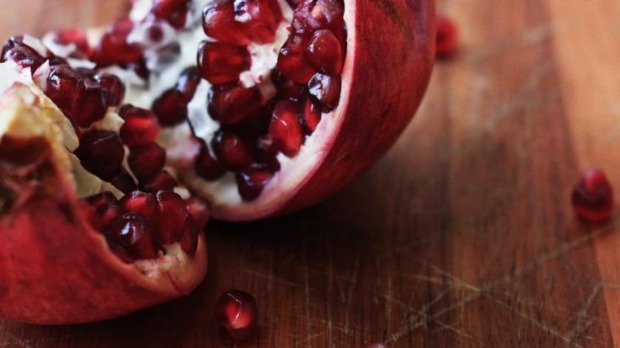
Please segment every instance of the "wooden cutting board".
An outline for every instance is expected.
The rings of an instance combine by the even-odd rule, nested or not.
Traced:
[[[574,217],[568,198],[580,170],[593,165],[605,169],[613,185],[620,189],[620,3],[614,0],[442,0],[439,9],[454,18],[462,32],[461,52],[455,59],[438,63],[426,99],[416,118],[390,153],[354,184],[321,205],[289,217],[251,224],[212,223],[208,228],[211,267],[206,280],[191,296],[122,318],[88,325],[47,327],[0,322],[0,347],[218,347],[212,312],[216,297],[229,288],[243,288],[256,296],[260,309],[260,336],[246,347],[360,347],[369,342],[384,342],[390,347],[605,347],[620,345],[620,219],[601,227],[586,226]],[[123,0],[6,0],[0,15],[0,36],[26,32],[40,35],[48,28],[104,23],[121,15],[128,5]]]

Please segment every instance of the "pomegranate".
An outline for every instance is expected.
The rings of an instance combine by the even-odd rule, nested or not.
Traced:
[[[374,2],[347,0],[133,0],[131,14],[101,31],[70,30],[50,33],[41,40],[28,36],[14,36],[4,44],[0,58],[0,225],[3,242],[0,247],[0,317],[35,323],[70,323],[106,319],[189,293],[203,278],[206,271],[206,244],[202,231],[210,218],[243,222],[287,213],[312,205],[344,186],[386,151],[412,117],[424,93],[432,66],[435,40],[432,0]]]
[[[612,188],[603,171],[597,168],[592,168],[583,172],[580,178],[575,184],[573,190],[571,199],[574,210],[577,216],[585,221],[594,222],[602,222],[609,219],[613,211],[614,206],[613,193]]]

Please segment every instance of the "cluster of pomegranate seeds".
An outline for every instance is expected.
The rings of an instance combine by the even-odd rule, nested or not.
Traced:
[[[205,226],[208,220],[208,211],[205,204],[195,199],[186,202],[176,193],[169,191],[160,191],[153,193],[134,191],[118,200],[109,192],[104,192],[87,198],[86,202],[97,212],[91,222],[96,229],[103,233],[110,246],[124,261],[129,262],[139,259],[149,259],[156,258],[160,251],[164,252],[163,246],[178,242],[188,255],[194,255],[196,251],[199,233]]]
[[[230,290],[223,294],[219,299],[215,307],[216,319],[220,327],[227,336],[234,342],[241,342],[253,337],[256,333],[257,329],[257,316],[258,312],[256,302],[253,296],[246,292],[239,290]]]
[[[613,191],[603,171],[594,167],[582,173],[581,177],[574,186],[572,194],[572,204],[577,216],[586,221],[593,222],[601,222],[607,220],[611,216],[614,206],[613,195]]]
[[[436,40],[436,54],[437,58],[442,59],[450,58],[456,54],[458,47],[459,40],[458,29],[452,19],[443,15],[438,15],[436,22],[437,33]]]
[[[217,41],[205,41],[200,45],[197,59],[200,76],[212,85],[208,95],[208,114],[222,125],[209,146],[203,145],[196,166],[197,173],[206,180],[216,180],[227,171],[234,172],[242,200],[250,201],[256,199],[280,168],[276,157],[279,153],[291,158],[297,156],[307,137],[316,130],[323,114],[333,111],[338,105],[341,89],[341,75],[346,51],[346,32],[344,20],[344,5],[342,0],[324,0],[288,1],[294,10],[293,21],[289,29],[290,35],[280,50],[277,64],[271,79],[277,89],[276,96],[268,101],[258,85],[249,85],[240,80],[240,76],[252,67],[252,58],[248,47],[250,43],[274,43],[277,28],[283,19],[278,0],[255,1],[221,0],[207,4],[203,13],[203,29],[208,36]]]

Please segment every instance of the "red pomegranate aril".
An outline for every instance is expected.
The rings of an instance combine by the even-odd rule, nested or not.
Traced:
[[[159,191],[172,191],[178,184],[176,180],[166,170],[162,170],[152,178],[146,181],[140,183],[140,187],[142,191],[148,192],[155,193]]]
[[[437,33],[436,40],[436,54],[438,59],[446,59],[452,57],[457,53],[458,43],[459,41],[457,25],[449,17],[442,15],[438,15],[436,22]]]
[[[71,53],[71,57],[82,58],[88,53],[90,48],[89,46],[88,39],[85,32],[79,29],[75,28],[70,29],[62,30],[53,33],[53,41],[58,44],[64,46],[74,45],[75,51]]]
[[[122,197],[119,202],[119,205],[124,212],[132,212],[137,214],[144,218],[148,219],[153,217],[158,211],[158,205],[155,196],[151,193],[143,192],[139,191],[135,191]]]
[[[72,115],[75,123],[81,127],[86,128],[90,126],[95,122],[103,119],[107,111],[107,93],[99,85],[86,83],[86,86],[83,92],[78,97],[72,111]]]
[[[157,117],[160,124],[165,127],[170,127],[175,126],[183,122],[187,119],[187,103],[181,93],[174,89],[170,89],[162,94],[161,96],[154,101],[152,108],[153,112]]]
[[[281,50],[279,56],[276,68],[287,78],[296,83],[305,84],[309,81],[316,72],[309,60],[303,52],[296,52],[285,45]]]
[[[226,172],[226,167],[221,163],[212,157],[206,145],[202,144],[200,151],[196,159],[195,166],[196,173],[202,178],[208,181],[213,181],[218,179],[222,177]]]
[[[218,324],[233,341],[238,342],[244,341],[250,338],[256,334],[257,326],[257,322],[258,311],[256,301],[252,295],[246,292],[239,290],[230,290],[223,294],[219,299],[215,308],[215,313]]]
[[[139,113],[129,114],[124,116],[125,122],[121,127],[119,134],[124,144],[130,147],[135,147],[148,144],[156,140],[160,130],[158,121],[151,112],[141,112]]]
[[[322,114],[320,108],[316,105],[308,98],[305,103],[303,118],[303,124],[306,136],[312,134],[316,129],[321,120]]]
[[[62,111],[72,113],[75,108],[75,104],[78,97],[83,94],[85,87],[82,76],[67,65],[59,65],[52,68],[47,78],[46,87],[44,92]]]
[[[123,145],[119,136],[113,132],[107,131],[92,130],[84,133],[80,139],[80,144],[75,153],[80,160],[82,164],[87,170],[105,180],[109,180],[115,177],[119,173],[124,156],[124,150]]]
[[[104,87],[107,93],[107,106],[120,106],[124,98],[126,89],[124,83],[116,76],[111,74],[103,73],[95,76],[95,80]]]
[[[118,202],[115,196],[110,192],[106,191],[86,198],[86,202],[95,209],[95,210],[102,219],[103,224],[104,228],[114,221],[119,215],[120,209],[119,211]]]
[[[208,106],[209,116],[224,125],[232,125],[237,124],[259,111],[262,105],[262,96],[258,87],[246,88],[237,84],[231,84],[233,85],[213,86],[208,95]]]
[[[185,253],[191,256],[194,256],[197,250],[198,244],[198,240],[201,230],[201,229],[195,221],[191,215],[188,215],[185,221],[185,226],[179,241],[180,244]]]
[[[343,54],[341,45],[339,41],[331,31],[326,29],[315,31],[306,50],[306,54],[309,60],[317,71],[327,75],[336,75],[341,72],[343,64]]]
[[[110,181],[111,184],[122,192],[126,194],[136,190],[138,188],[137,184],[131,175],[125,170],[121,170],[121,173],[115,177]]]
[[[174,88],[182,95],[184,102],[188,103],[192,100],[195,94],[201,79],[199,72],[197,67],[193,66],[185,69],[181,73],[177,82]]]
[[[374,343],[372,344],[368,344],[363,347],[365,348],[386,348],[388,347],[383,344],[378,343]]]
[[[252,164],[253,160],[252,149],[248,143],[238,135],[229,131],[221,130],[214,135],[212,147],[218,159],[230,170],[240,170],[247,167]]]
[[[45,58],[40,55],[36,50],[24,44],[22,36],[16,36],[7,40],[3,46],[1,61],[3,62],[8,61],[13,61],[23,68],[31,68],[31,72],[33,72],[41,66],[45,62]]]
[[[275,173],[264,168],[250,168],[237,173],[236,176],[236,180],[238,187],[238,191],[241,197],[245,201],[252,201],[259,197],[266,185],[270,182]]]
[[[337,107],[339,101],[341,89],[341,80],[340,76],[330,76],[316,73],[308,83],[308,90],[312,98],[321,108],[321,112],[329,112],[333,110]]]
[[[186,220],[189,216],[186,208],[185,201],[177,194],[171,191],[160,191],[156,193],[157,209],[157,227],[159,234],[159,242],[163,244],[171,244],[181,240],[185,226]]]
[[[584,220],[591,222],[601,222],[607,220],[611,215],[614,207],[613,190],[603,171],[597,168],[593,168],[583,172],[581,177],[574,186],[572,194],[572,204],[577,216]]]
[[[270,43],[275,41],[275,32],[282,18],[281,10],[277,0],[234,0],[234,11],[235,19],[239,24],[240,28],[250,40],[256,43]]]
[[[317,0],[314,6],[311,7],[310,14],[312,18],[320,24],[322,28],[326,28],[332,26],[343,18],[344,12],[344,6],[342,0]]]
[[[191,6],[192,0],[154,0],[154,4],[152,9],[152,13],[158,18],[166,20],[169,24],[178,29],[185,27],[187,17]]]
[[[153,241],[153,233],[152,228],[145,219],[133,212],[129,212],[124,214],[115,220],[106,231],[106,235],[110,243],[122,248],[128,254],[135,259],[151,259],[157,257],[157,250]]]
[[[282,153],[288,157],[293,157],[298,154],[304,140],[304,136],[300,121],[300,116],[303,111],[297,103],[290,101],[280,101],[274,109],[268,132],[268,138],[271,142],[271,148],[276,151]]]
[[[128,43],[127,39],[134,26],[130,19],[126,18],[118,21],[108,28],[102,37],[99,43],[93,50],[90,59],[100,66],[108,66],[116,64],[128,64],[137,62],[141,59],[143,53],[141,48],[138,44]]]
[[[274,74],[273,80],[276,85],[278,89],[278,97],[281,99],[290,99],[297,100],[301,98],[306,90],[306,85],[302,84],[296,83],[286,78],[280,74]]]
[[[225,84],[237,81],[241,72],[249,70],[252,63],[251,57],[246,47],[227,43],[217,42],[211,42],[203,41],[198,48],[198,56],[197,61],[201,76],[212,84],[217,85]]]
[[[192,197],[185,200],[186,211],[192,216],[194,221],[200,230],[203,230],[206,226],[210,218],[210,213],[209,208],[204,200],[200,199],[196,197]]]
[[[131,149],[128,158],[128,163],[134,175],[141,181],[147,181],[155,177],[164,167],[166,159],[166,154],[165,149],[155,142],[150,143],[137,147]]]
[[[203,30],[208,36],[218,41],[223,42],[241,45],[246,45],[250,43],[249,39],[241,29],[239,23],[235,21],[234,7],[233,0],[216,0],[207,4],[203,10]]]

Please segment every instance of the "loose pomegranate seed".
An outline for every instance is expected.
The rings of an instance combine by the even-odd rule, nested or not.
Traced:
[[[87,36],[85,32],[81,30],[76,28],[64,30],[58,31],[53,33],[53,41],[57,44],[64,46],[74,45],[75,49],[70,55],[71,57],[78,58],[85,58],[88,53],[90,49]]]
[[[299,84],[306,84],[316,72],[312,66],[312,65],[303,51],[298,52],[285,45],[280,51],[280,52],[276,68],[287,78]]]
[[[210,216],[210,212],[206,202],[200,199],[195,197],[191,197],[185,201],[186,209],[188,213],[192,216],[196,224],[200,230],[205,228],[209,220]]]
[[[243,139],[238,135],[229,131],[220,130],[214,135],[212,147],[217,157],[225,166],[231,170],[239,170],[249,166],[253,163],[252,147]]]
[[[165,20],[175,28],[180,29],[184,27],[186,23],[187,16],[192,2],[192,0],[154,0],[154,4],[152,9],[152,13],[157,17]]]
[[[220,326],[228,335],[233,341],[238,342],[244,341],[250,338],[256,334],[257,326],[256,322],[258,313],[256,302],[253,296],[246,292],[239,290],[230,290],[223,294],[219,299],[215,308],[216,318]]]
[[[132,176],[124,170],[121,170],[121,173],[112,179],[110,182],[112,185],[121,191],[126,194],[131,192],[137,190],[138,187]]]
[[[316,70],[327,75],[335,75],[341,73],[343,62],[342,48],[339,41],[331,31],[326,29],[315,31],[306,50],[306,55]]]
[[[308,84],[308,90],[312,98],[321,108],[321,112],[329,112],[335,109],[339,101],[341,89],[341,80],[340,76],[329,76],[317,73],[312,78]]]
[[[246,47],[232,44],[217,42],[211,42],[203,41],[198,48],[198,66],[200,70],[201,76],[212,84],[219,85],[234,82],[239,79],[239,74],[250,69],[252,61],[249,53]]]
[[[98,45],[93,50],[90,59],[100,66],[107,66],[117,64],[128,64],[138,62],[142,57],[142,48],[137,44],[129,44],[127,41],[128,36],[133,29],[134,25],[131,19],[127,18],[118,21],[107,29]]]
[[[298,154],[304,140],[304,136],[300,122],[302,110],[298,104],[291,101],[281,101],[275,107],[269,128],[268,137],[271,141],[273,150],[280,152],[289,157],[293,157]]]
[[[204,7],[203,14],[203,28],[205,33],[210,37],[218,41],[223,42],[241,45],[246,45],[250,43],[249,39],[241,29],[240,24],[235,21],[234,7],[233,0],[217,0],[209,3]]]
[[[613,190],[604,173],[598,168],[586,170],[573,188],[572,199],[572,204],[577,216],[587,221],[594,222],[600,222],[609,219],[614,207],[613,194]]]
[[[178,184],[176,180],[166,171],[162,170],[156,175],[151,179],[140,183],[140,187],[142,191],[155,193],[156,192],[164,190],[165,191],[172,191]]]
[[[310,99],[307,99],[305,103],[303,122],[305,133],[306,135],[310,135],[315,131],[319,124],[321,119],[322,113],[319,107],[314,104]]]
[[[124,98],[126,89],[122,81],[117,76],[110,74],[103,73],[95,76],[95,80],[102,86],[103,86],[107,93],[107,106],[120,106]]]
[[[459,40],[458,35],[458,30],[456,24],[449,18],[445,16],[439,15],[436,22],[437,29],[436,44],[436,54],[438,59],[446,59],[456,55]]]
[[[274,175],[274,172],[264,168],[251,168],[242,171],[236,174],[236,180],[238,187],[239,194],[244,201],[251,201],[256,199],[262,192],[265,186],[270,182]]]
[[[177,125],[183,122],[187,119],[187,103],[181,93],[174,89],[170,89],[162,94],[161,96],[154,101],[152,108],[153,111],[162,126],[169,127]]]
[[[84,133],[80,139],[80,144],[75,153],[82,163],[82,166],[92,173],[105,180],[110,180],[119,174],[124,155],[124,149],[120,137],[114,132],[93,130]]]
[[[132,212],[137,214],[144,218],[148,219],[154,217],[157,212],[158,214],[158,204],[155,197],[152,193],[148,193],[139,191],[135,191],[122,197],[120,201],[119,200],[119,205],[124,212]]]
[[[149,259],[157,257],[157,250],[153,241],[153,232],[151,227],[146,220],[137,214],[130,212],[124,214],[115,220],[106,231],[106,235],[110,243],[119,247],[134,259]]]
[[[150,143],[137,147],[131,149],[128,158],[128,163],[133,174],[137,177],[139,181],[147,181],[155,177],[164,167],[166,159],[166,154],[165,149],[155,142]]]
[[[185,253],[191,256],[195,255],[198,245],[198,241],[201,229],[190,214],[185,221],[184,229],[180,240],[180,244]]]
[[[199,155],[196,159],[195,164],[195,169],[197,174],[202,178],[208,181],[213,181],[218,179],[222,177],[226,172],[226,167],[221,163],[212,157],[205,143],[203,143],[200,149]]]
[[[276,0],[234,0],[234,10],[235,20],[240,24],[239,27],[251,41],[258,43],[270,43],[275,41],[275,32],[282,18],[280,7]]]
[[[120,213],[120,211],[116,197],[110,192],[103,192],[96,195],[87,198],[86,200],[88,204],[92,206],[101,218],[102,218],[103,226],[107,228],[112,222],[116,220]]]
[[[121,128],[119,133],[123,143],[130,147],[135,147],[151,143],[157,138],[160,130],[159,124],[154,114],[146,110],[136,112],[126,112],[121,116],[124,118],[125,122]]]
[[[179,78],[174,88],[182,95],[184,102],[188,103],[192,100],[194,96],[201,79],[198,69],[196,66],[184,69]]]
[[[375,344],[369,344],[364,346],[364,348],[386,348],[388,347],[383,344],[377,343],[373,343]]]
[[[160,191],[156,193],[157,207],[157,226],[159,234],[159,242],[163,244],[171,244],[181,240],[185,227],[187,217],[188,219],[188,214],[184,200],[177,194],[171,191]]]
[[[258,87],[246,88],[240,85],[232,84],[233,85],[215,86],[209,91],[208,98],[209,115],[215,120],[225,125],[233,125],[242,121],[251,116],[259,110],[262,105],[262,96]]]

